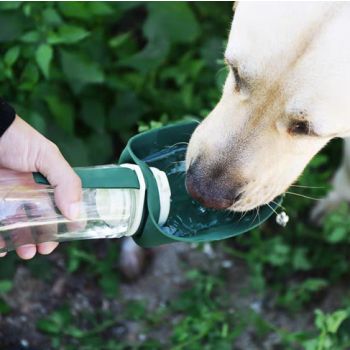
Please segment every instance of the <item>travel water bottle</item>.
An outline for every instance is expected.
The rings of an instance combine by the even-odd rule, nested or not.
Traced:
[[[249,231],[264,222],[281,207],[282,197],[275,198],[271,203],[245,213],[212,210],[202,207],[189,196],[185,187],[185,156],[189,140],[198,123],[191,121],[155,129],[136,135],[129,140],[119,159],[119,165],[112,165],[82,168],[73,168],[82,181],[83,193],[80,216],[77,220],[71,221],[62,216],[55,206],[52,189],[46,179],[40,174],[26,174],[0,169],[0,252],[12,250],[22,245],[53,241],[65,241],[98,238],[119,238],[125,236],[132,236],[136,243],[144,247],[151,247],[174,242],[208,242],[236,236]],[[288,218],[282,212],[277,221],[286,224]]]
[[[141,224],[144,212],[145,192],[145,182],[141,170],[137,165],[129,164],[111,165],[74,169],[82,180],[83,192],[80,204],[80,214],[78,218],[72,221],[64,217],[55,205],[54,198],[54,190],[40,174],[20,173],[5,169],[0,169],[0,252],[10,251],[22,245],[53,241],[60,242],[64,241],[105,238],[120,238],[124,236],[131,236],[137,232]],[[158,224],[162,225],[166,221],[170,205],[170,195],[168,182],[164,173],[153,168],[151,170],[157,183],[160,199],[162,203]]]

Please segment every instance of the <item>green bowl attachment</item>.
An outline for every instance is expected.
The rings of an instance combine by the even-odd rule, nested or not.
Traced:
[[[263,222],[274,213],[275,209],[281,202],[281,196],[269,204],[247,213],[243,217],[241,213],[209,210],[199,206],[187,193],[185,187],[185,176],[184,162],[186,147],[194,130],[198,126],[198,122],[190,121],[167,126],[142,133],[135,136],[130,139],[119,160],[119,164],[126,163],[134,163],[140,166],[146,182],[147,211],[145,211],[144,224],[133,238],[140,246],[149,247],[178,241],[189,242],[204,242],[225,239],[249,231]],[[161,227],[158,223],[161,208],[157,183],[150,167],[155,167],[167,174],[171,190],[171,202],[168,220]]]

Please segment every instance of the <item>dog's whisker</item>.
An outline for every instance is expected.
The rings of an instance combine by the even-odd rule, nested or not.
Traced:
[[[260,207],[258,207],[257,209],[258,219],[260,223]]]
[[[317,198],[304,195],[301,194],[288,191],[287,191],[284,193],[293,195],[308,199],[315,200],[317,201],[323,199],[321,198]]]
[[[267,203],[267,205],[277,216],[278,214],[274,208],[272,207]]]
[[[247,210],[242,213],[244,213],[242,219],[247,215],[249,211]]]
[[[277,207],[283,209],[281,210],[286,210],[286,208],[282,205],[272,200],[271,202],[277,206]]]
[[[323,186],[314,186],[298,185],[291,185],[290,187],[304,188],[317,189],[324,189],[327,187]]]
[[[243,213],[242,211],[239,219],[238,222],[239,222],[244,218],[247,213],[247,211],[243,211]]]
[[[258,208],[256,208],[256,213],[254,217],[253,222],[255,222],[255,221],[258,216]]]
[[[180,145],[184,145],[188,146],[189,142],[179,142],[177,143],[176,143],[170,146],[168,146],[165,148],[171,149],[175,147]]]

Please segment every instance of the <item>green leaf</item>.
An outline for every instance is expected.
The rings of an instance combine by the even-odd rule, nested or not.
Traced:
[[[311,340],[304,341],[302,344],[305,350],[315,350],[319,349],[318,344],[319,344],[318,339],[309,339]]]
[[[58,12],[53,8],[46,8],[43,12],[43,18],[46,23],[54,26],[61,25],[62,21],[62,20]]]
[[[88,19],[90,18],[90,14],[84,2],[79,2],[76,1],[72,2],[60,2],[58,3],[58,7],[61,12],[65,17],[83,19]]]
[[[154,69],[164,63],[169,52],[170,46],[169,42],[165,38],[159,37],[149,42],[143,50],[130,57],[124,59],[118,64],[135,68],[143,74],[145,74],[149,71]]]
[[[10,306],[1,298],[0,299],[0,313],[1,315],[5,315],[9,314],[12,310]]]
[[[211,66],[215,70],[218,66],[218,60],[222,60],[222,52],[225,46],[223,40],[223,38],[217,37],[211,37],[213,38],[208,38],[201,47],[200,50],[201,57],[203,58],[206,63],[207,66]],[[223,61],[221,65],[224,67]]]
[[[13,284],[11,280],[1,280],[0,283],[0,293],[5,293],[9,292],[13,288]]]
[[[71,315],[70,311],[68,307],[62,307],[62,308],[54,312],[50,315],[44,319],[40,319],[36,324],[37,329],[46,333],[53,334],[61,334],[62,332],[69,323],[71,319]]]
[[[19,86],[21,90],[31,91],[37,83],[39,79],[39,72],[36,66],[36,65],[31,62],[30,62],[28,63],[27,63],[21,75],[21,82]]]
[[[4,60],[5,64],[9,67],[13,66],[17,60],[20,54],[20,48],[19,46],[16,46],[12,47],[6,52],[4,56]]]
[[[40,39],[40,34],[36,31],[29,31],[21,36],[20,39],[22,42],[29,43],[35,43],[39,41]]]
[[[130,32],[126,32],[128,33],[123,33],[116,36],[112,38],[108,41],[109,46],[114,49],[117,48],[122,45],[128,40],[129,40],[131,36]]]
[[[0,42],[7,42],[16,39],[21,36],[23,30],[24,22],[23,18],[19,11],[15,13],[0,13]]]
[[[114,146],[112,140],[111,134],[106,133],[96,134],[98,133],[92,135],[85,139],[86,144],[86,148],[89,152],[89,157],[90,161],[94,164],[98,164],[110,162],[114,160],[112,157],[115,156],[114,150]]]
[[[348,232],[347,228],[341,226],[333,229],[326,237],[327,241],[331,243],[337,243],[342,241],[348,236]]]
[[[271,264],[274,266],[281,266],[287,263],[288,261],[289,256],[290,252],[290,247],[286,244],[280,239],[279,238],[275,238],[270,241],[270,247],[268,255],[266,256],[266,260]]]
[[[135,125],[141,116],[144,111],[144,105],[140,100],[135,93],[131,92],[127,92],[119,95],[116,102],[112,108],[109,114],[109,118],[110,126],[112,130],[119,131],[125,129],[129,129],[133,125]]]
[[[81,338],[85,336],[85,332],[82,330],[74,326],[70,325],[65,331],[66,334],[74,338]]]
[[[58,44],[71,44],[76,43],[82,40],[91,34],[88,31],[81,27],[73,25],[62,25],[64,26],[60,26],[57,33],[50,33],[48,37],[48,43],[53,44],[51,45]]]
[[[30,17],[32,14],[32,12],[34,4],[32,3],[26,2],[23,6],[23,12],[26,17]]]
[[[62,129],[71,134],[73,134],[74,126],[74,109],[72,105],[62,100],[59,96],[55,95],[51,95],[44,97],[47,103],[50,111],[54,117],[57,123]]]
[[[93,1],[91,2],[60,2],[58,6],[60,10],[63,15],[70,18],[74,18],[86,20],[90,20],[97,16],[104,16],[111,15],[116,13],[110,5],[104,2]]]
[[[335,312],[334,312],[329,316],[327,318],[326,322],[328,331],[331,333],[335,333],[339,330],[338,329],[344,320],[348,318],[349,315],[348,314],[346,310],[339,310]]]
[[[305,291],[312,292],[316,292],[326,287],[328,284],[327,280],[320,278],[309,278],[303,282],[301,286],[301,289]]]
[[[50,334],[59,334],[61,331],[61,327],[49,319],[40,319],[42,320],[38,320],[36,324],[37,329],[43,332]]]
[[[18,9],[21,5],[21,1],[3,1],[1,2],[0,3],[0,10],[3,11],[10,10],[14,10]]]
[[[112,15],[114,12],[113,8],[108,3],[101,1],[92,1],[87,3],[86,4],[86,5],[92,15],[99,16],[105,16]]]
[[[187,3],[177,2],[170,3],[160,4],[152,3],[148,4],[148,16],[143,28],[143,32],[148,41],[147,45],[138,53],[121,61],[120,64],[135,68],[141,72],[145,73],[160,66],[165,60],[169,52],[171,43],[186,43],[191,42],[199,36],[199,26],[190,8]]]
[[[86,144],[81,139],[71,136],[68,140],[67,137],[56,143],[59,145],[60,149],[67,160],[71,164],[75,166],[82,166],[93,165],[90,160],[88,156],[88,152],[86,148]]]
[[[82,85],[92,83],[102,83],[104,80],[104,73],[99,64],[93,61],[86,56],[79,53],[75,53],[61,50],[61,62],[63,71],[69,81],[73,82],[76,81],[82,84]]]
[[[39,67],[46,78],[50,77],[49,76],[50,65],[53,57],[53,50],[51,46],[46,44],[41,44],[36,51],[36,61]]]
[[[148,5],[148,10],[149,14],[143,28],[144,35],[150,40],[153,40],[161,36],[175,43],[187,43],[191,42],[197,38],[199,34],[199,25],[188,4],[184,2],[171,2],[163,3],[161,6],[157,3],[151,1]]]
[[[294,252],[292,261],[293,265],[293,268],[297,270],[308,270],[312,267],[308,259],[307,255],[308,251],[307,248],[303,247],[299,247],[301,248],[296,248],[296,250]]]
[[[89,98],[82,101],[81,118],[88,127],[92,128],[96,132],[103,132],[105,127],[105,111],[104,106],[102,102],[95,98]]]
[[[116,276],[112,274],[104,274],[99,280],[99,284],[101,287],[103,291],[106,296],[112,298],[117,296],[118,294],[118,289],[119,283],[117,276]]]

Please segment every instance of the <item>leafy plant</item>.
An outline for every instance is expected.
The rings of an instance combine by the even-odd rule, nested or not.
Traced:
[[[232,3],[147,2],[0,2],[0,94],[15,106],[18,113],[38,130],[56,142],[72,165],[102,164],[116,159],[125,142],[132,134],[187,117],[204,117],[217,104],[227,72],[223,65],[222,54],[232,13]],[[327,350],[349,348],[348,328],[350,303],[345,294],[342,307],[327,311],[315,311],[315,329],[292,332],[273,324],[265,315],[250,310],[232,312],[228,303],[225,276],[211,276],[205,271],[185,266],[186,284],[182,292],[167,305],[160,305],[156,311],[149,312],[146,300],[120,301],[123,311],[117,316],[102,312],[72,314],[69,303],[60,306],[37,323],[37,329],[51,338],[53,349],[109,350],[128,349],[232,349],[237,339],[250,329],[259,343],[272,334],[277,337],[283,349]],[[273,307],[291,315],[302,311],[311,313],[330,289],[349,277],[349,206],[344,204],[328,215],[320,229],[309,222],[309,213],[314,201],[305,197],[320,198],[329,190],[329,180],[339,161],[341,142],[336,141],[329,144],[309,165],[297,183],[285,197],[283,205],[290,217],[289,225],[283,230],[271,220],[265,225],[235,239],[220,243],[220,247],[230,259],[239,260],[249,266],[249,291],[264,300],[272,297]],[[72,276],[82,273],[97,284],[107,299],[119,297],[119,276],[116,266],[118,255],[114,245],[107,243],[98,253],[88,244],[72,243],[65,246],[65,268]],[[167,325],[171,331],[165,345],[152,336],[133,343],[104,336],[122,320],[139,323],[143,333],[148,334]],[[0,312],[3,316],[13,311],[4,300],[11,292],[11,279],[19,262],[13,254],[1,260]],[[53,274],[47,260],[37,259],[27,264],[33,275],[46,281],[51,279]]]
[[[67,2],[38,4],[34,2],[16,3],[3,2],[0,6],[0,83],[0,94],[16,106],[18,113],[31,124],[56,142],[70,162],[74,165],[99,164],[114,160],[121,148],[120,144],[137,131],[137,125],[162,118],[170,121],[188,115],[204,115],[218,99],[220,91],[214,80],[220,64],[216,62],[221,57],[226,27],[231,15],[230,4],[222,4],[219,18],[211,13],[216,5],[191,4],[178,2],[164,4],[131,2],[93,2],[89,3]],[[226,13],[227,21],[221,15]],[[203,21],[210,16],[211,21]],[[205,29],[207,36],[201,35]]]
[[[304,342],[304,346],[306,350],[319,350],[336,349],[343,350],[348,349],[349,345],[349,337],[347,341],[341,340],[338,334],[339,329],[344,322],[349,316],[348,310],[342,309],[329,314],[327,314],[320,310],[315,311],[316,316],[315,325],[319,331],[319,335],[313,339],[308,340]]]

